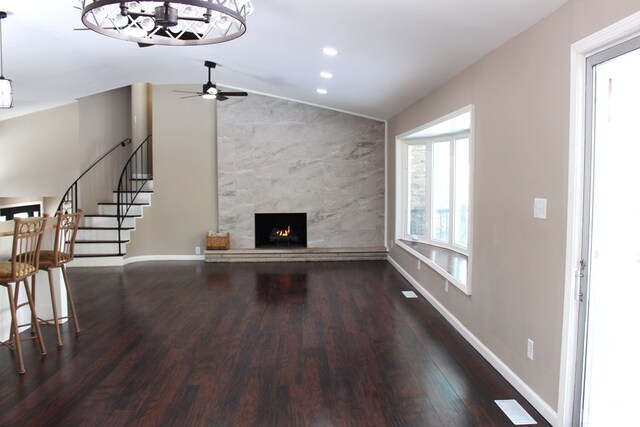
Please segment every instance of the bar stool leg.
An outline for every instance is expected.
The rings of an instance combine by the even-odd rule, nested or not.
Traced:
[[[31,331],[30,333],[32,337],[36,335],[36,330],[34,325],[39,322],[34,310],[31,310],[32,316],[32,326]],[[35,305],[36,287],[36,275],[31,276],[31,292],[34,303]],[[27,285],[25,281],[25,283],[25,288]]]
[[[18,362],[18,370],[19,374],[25,374],[25,369],[22,354],[22,350],[16,313],[16,303],[14,299],[14,294],[13,289],[11,284],[8,284],[7,287],[10,306],[11,315],[12,319],[12,332],[13,340],[17,356]],[[18,283],[15,284],[18,286]],[[17,296],[17,292],[15,295]]]
[[[32,314],[32,318],[36,320],[35,321],[31,328],[35,328],[36,334],[36,338],[38,342],[41,351],[41,355],[46,355],[46,351],[39,323],[37,319],[37,316],[35,308],[35,302],[32,295],[25,278],[24,284],[27,297]]]
[[[14,310],[17,315],[18,307],[19,293],[20,283],[16,281],[15,286],[15,291],[12,287],[12,291],[14,296]],[[10,341],[15,341],[16,337],[14,333],[13,323],[19,324],[16,316],[12,316],[12,326],[10,330]],[[19,330],[19,325],[17,328],[18,332]]]
[[[49,284],[52,304],[53,314],[54,321],[58,347],[62,347],[62,343],[58,315],[58,311],[55,294],[54,285],[54,281],[53,274],[51,269],[48,270],[49,280]]]
[[[62,263],[62,267],[63,276],[67,293],[68,300],[69,306],[74,323],[75,329],[76,334],[80,332],[79,324],[77,318],[73,299],[71,290],[69,285],[69,281],[67,275],[66,265]]]

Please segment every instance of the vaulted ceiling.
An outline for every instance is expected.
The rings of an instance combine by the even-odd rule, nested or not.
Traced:
[[[222,66],[214,71],[214,80],[221,85],[300,101],[380,119],[387,119],[411,105],[490,52],[563,5],[568,0],[350,0],[253,0],[255,12],[247,18],[247,34],[234,41],[215,45],[187,47],[154,46],[140,49],[135,43],[113,39],[92,32],[73,30],[83,27],[76,0],[0,0],[0,9],[10,14],[3,22],[4,75],[14,81],[14,109],[0,111],[0,120],[68,103],[78,98],[138,82],[161,84],[205,83],[206,79],[204,60],[214,60]],[[340,53],[334,57],[324,56],[321,50],[326,46],[335,47]],[[329,71],[335,76],[328,81],[319,76],[320,71]],[[328,90],[325,96],[315,92],[320,86]]]

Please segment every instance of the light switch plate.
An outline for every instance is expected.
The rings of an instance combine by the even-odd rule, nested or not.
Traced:
[[[547,217],[547,199],[541,198],[535,198],[534,201],[534,218],[542,219],[546,219]]]

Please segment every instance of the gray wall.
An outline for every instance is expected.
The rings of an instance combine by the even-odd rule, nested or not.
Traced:
[[[110,148],[131,134],[130,88],[126,87],[80,99],[72,104],[0,122],[0,150],[3,154],[0,158],[0,196],[8,197],[23,196],[40,199],[47,196],[56,199],[54,211],[63,194],[81,173]],[[97,201],[109,200],[120,172],[121,166],[128,155],[129,148],[115,152],[91,172],[85,176],[79,190],[81,203],[91,213],[97,210]]]
[[[80,167],[78,109],[77,102],[68,105],[11,119],[0,121],[0,183],[0,197],[26,197],[61,196],[78,175]]]
[[[135,231],[127,248],[127,257],[151,255],[194,255],[196,245],[203,249],[205,232],[214,229],[217,223],[216,130],[216,103],[198,98],[180,99],[183,95],[172,90],[188,90],[199,91],[201,87],[194,85],[154,85],[152,90],[154,185],[151,207],[144,210],[144,219],[137,221]]]
[[[558,407],[563,317],[564,276],[568,171],[570,79],[570,48],[571,44],[639,10],[640,0],[574,0],[475,64],[441,88],[390,120],[388,124],[389,212],[388,224],[390,236],[394,236],[395,218],[395,137],[471,103],[476,105],[474,228],[472,295],[467,296],[453,288],[446,294],[443,279],[428,268],[418,270],[414,258],[396,245],[389,254],[434,296],[553,409]],[[536,196],[548,199],[548,219],[544,221],[533,219],[533,200]],[[527,337],[535,341],[535,360],[526,358]]]
[[[254,248],[254,213],[277,212],[307,212],[308,247],[379,247],[384,245],[384,123],[352,115],[275,98],[251,94],[246,98],[233,98],[218,105],[220,231],[230,231],[232,248]]]

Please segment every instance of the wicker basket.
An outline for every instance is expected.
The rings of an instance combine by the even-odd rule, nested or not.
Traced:
[[[206,243],[206,250],[228,250],[230,246],[230,237],[228,232],[224,235],[219,236],[211,235],[205,235]]]

